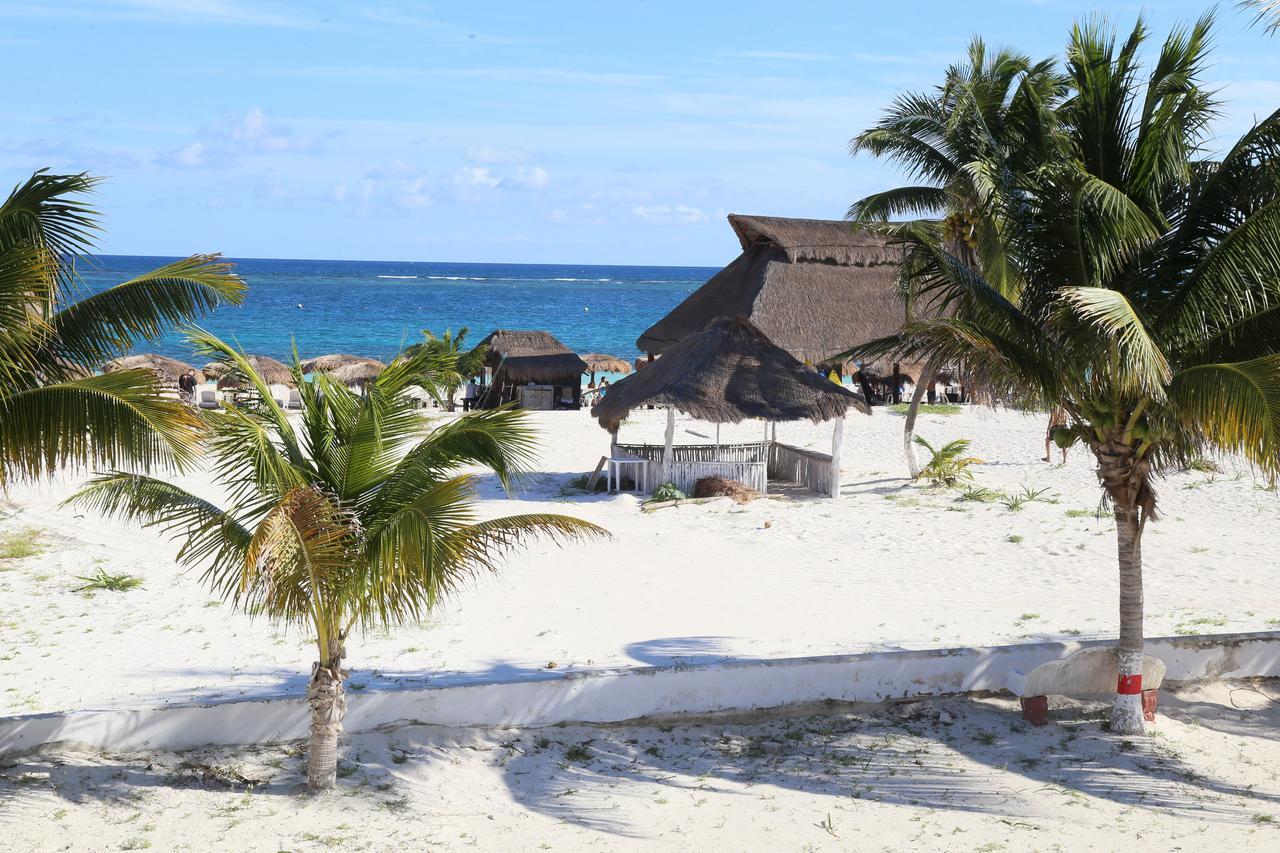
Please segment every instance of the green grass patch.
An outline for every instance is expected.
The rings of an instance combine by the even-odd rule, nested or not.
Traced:
[[[1015,534],[1006,537],[1006,541],[1013,544],[1020,544],[1023,540],[1023,536]]]
[[[114,574],[108,573],[99,568],[95,574],[90,576],[75,576],[80,580],[85,581],[84,585],[78,587],[73,591],[104,591],[123,592],[141,587],[143,583],[142,579],[125,573]]]
[[[1068,518],[1084,518],[1097,516],[1097,511],[1090,509],[1068,509],[1065,514]]]
[[[932,404],[922,403],[918,410],[918,414],[928,414],[944,416],[951,416],[959,414],[963,411],[963,407],[955,404]],[[910,407],[908,403],[901,403],[888,406],[888,410],[894,414],[906,416]]]
[[[45,551],[41,536],[42,531],[35,528],[28,528],[0,536],[0,560],[10,560],[23,559],[39,555]]]

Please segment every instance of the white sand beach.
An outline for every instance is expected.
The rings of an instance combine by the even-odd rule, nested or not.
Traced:
[[[995,698],[946,698],[894,705],[793,709],[786,717],[767,714],[609,726],[508,730],[411,727],[348,737],[337,789],[315,797],[302,792],[304,743],[171,753],[89,755],[53,752],[11,760],[0,767],[0,846],[14,850],[536,850],[829,851],[856,850],[1275,850],[1280,843],[1280,693],[1273,684],[1219,683],[1164,695],[1162,713],[1146,738],[1130,740],[1100,731],[1106,704],[1055,701],[1054,724],[1034,730],[1020,721],[1013,701]]]
[[[610,529],[612,541],[563,549],[542,543],[515,555],[500,576],[478,578],[426,624],[359,637],[348,644],[352,688],[518,676],[553,666],[558,670],[1115,636],[1117,589],[1113,524],[1094,515],[1100,498],[1090,459],[1076,449],[1064,467],[1042,462],[1044,417],[966,407],[960,415],[922,415],[918,431],[935,444],[964,436],[986,463],[976,469],[976,483],[999,491],[1047,490],[1015,512],[998,503],[961,502],[956,491],[926,489],[906,482],[901,446],[902,417],[879,407],[872,416],[850,414],[846,425],[840,500],[793,494],[743,505],[723,502],[642,512],[634,495],[588,496],[567,486],[608,450],[608,435],[584,412],[532,414],[541,431],[542,459],[514,501],[486,478],[479,511],[488,515],[550,510],[578,515]],[[154,531],[137,530],[59,505],[76,483],[65,480],[12,492],[0,533],[22,536],[36,529],[41,554],[0,562],[0,715],[302,691],[314,652],[310,639],[235,612],[202,587],[198,574],[174,568],[177,545]],[[1280,622],[1272,556],[1279,501],[1244,465],[1221,459],[1222,473],[1180,472],[1159,484],[1164,519],[1150,527],[1145,543],[1148,636],[1275,629]],[[97,567],[142,578],[143,586],[124,593],[75,591]],[[820,450],[830,447],[830,425],[780,424],[778,439]],[[622,441],[661,441],[665,413],[645,410],[622,427]],[[681,418],[676,441],[704,442],[714,427]],[[723,429],[723,440],[759,437],[758,422]],[[194,474],[189,483],[211,494],[206,475]]]

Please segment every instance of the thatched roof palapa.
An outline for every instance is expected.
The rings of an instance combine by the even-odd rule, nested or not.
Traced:
[[[385,366],[379,362],[370,359],[366,359],[347,363],[328,371],[328,375],[341,382],[348,385],[365,384],[375,380],[384,370]]]
[[[591,409],[601,425],[612,432],[637,407],[650,404],[673,406],[696,418],[717,423],[736,423],[752,417],[775,421],[811,420],[816,422],[843,417],[850,407],[869,413],[869,409],[860,396],[830,381],[777,345],[746,318],[719,319],[704,330],[684,338],[653,363],[612,385],[606,396]]]
[[[488,347],[487,364],[496,371],[500,368],[503,379],[512,384],[562,382],[571,377],[573,384],[577,385],[579,376],[586,371],[586,363],[552,335],[544,331],[495,330],[480,343]]]
[[[249,355],[247,359],[250,365],[267,384],[283,384],[291,387],[295,385],[291,369],[283,363],[275,359],[265,356]],[[242,377],[237,376],[231,365],[223,362],[212,362],[203,368],[203,374],[208,379],[216,379],[218,389],[237,388],[243,385]]]
[[[194,370],[193,366],[179,360],[156,354],[137,354],[114,359],[103,364],[103,373],[110,373],[124,370],[149,369],[163,386],[176,387],[180,376],[190,370]]]
[[[817,364],[851,347],[899,331],[906,317],[905,305],[895,282],[902,250],[888,244],[886,238],[856,229],[848,222],[730,214],[728,219],[741,244],[742,254],[640,336],[636,343],[642,351],[660,354],[720,317],[745,317],[777,344],[801,360]]]
[[[377,365],[380,369],[385,367],[382,362],[371,358],[342,353],[323,355],[300,361],[303,373],[324,372],[330,372],[354,364],[360,364]]]
[[[612,355],[597,353],[587,353],[580,356],[587,366],[585,373],[609,372],[626,374],[632,372],[632,366],[630,362]]]

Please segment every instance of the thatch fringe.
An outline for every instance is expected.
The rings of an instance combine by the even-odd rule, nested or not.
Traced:
[[[736,423],[753,417],[777,421],[811,420],[816,422],[843,417],[850,407],[870,412],[861,397],[827,379],[769,340],[767,336],[745,318],[719,319],[700,332],[689,336],[671,348],[660,359],[614,384],[591,411],[603,427],[613,432],[633,409],[650,404],[673,406],[701,420],[719,423]]]
[[[502,381],[516,385],[528,383],[579,385],[581,374],[587,371],[586,362],[546,331],[495,330],[480,343],[488,347],[487,364],[497,373],[500,369]]]

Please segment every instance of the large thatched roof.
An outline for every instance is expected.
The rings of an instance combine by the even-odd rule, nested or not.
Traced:
[[[825,378],[770,341],[766,335],[745,318],[719,319],[707,328],[680,341],[655,362],[612,385],[605,396],[591,411],[605,429],[615,430],[632,409],[649,404],[673,406],[697,418],[718,423],[736,423],[749,418],[762,418],[773,421],[824,420],[843,417],[849,407],[870,412],[862,398]]]
[[[137,354],[114,359],[102,365],[104,373],[143,368],[151,370],[162,385],[176,387],[179,377],[190,370],[194,370],[193,366],[172,358],[156,354]]]
[[[487,364],[496,371],[500,370],[501,379],[512,384],[567,382],[577,384],[580,376],[587,368],[585,362],[552,335],[544,331],[495,330],[479,344],[488,347]]]
[[[896,287],[897,265],[902,253],[879,236],[856,230],[849,222],[732,215],[728,217],[742,245],[742,254],[640,336],[636,343],[642,351],[662,354],[684,337],[699,331],[717,317],[747,317],[772,340],[798,358],[815,364],[851,347],[898,331],[905,318],[905,307]]]

